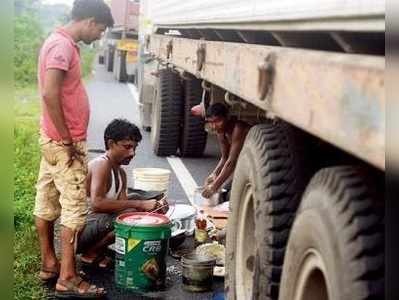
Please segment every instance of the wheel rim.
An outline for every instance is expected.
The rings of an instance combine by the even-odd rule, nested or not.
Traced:
[[[254,230],[255,232],[254,213],[254,204],[253,189],[251,185],[247,184],[244,191],[242,199],[245,199],[240,206],[240,215],[238,225],[237,240],[241,242],[236,245],[236,266],[235,275],[237,299],[252,299],[252,294],[254,275],[255,242]]]
[[[295,300],[305,300],[309,299],[328,300],[329,298],[328,294],[328,290],[326,278],[325,266],[322,258],[318,251],[314,249],[310,249],[306,254],[302,264],[296,287],[295,296]]]

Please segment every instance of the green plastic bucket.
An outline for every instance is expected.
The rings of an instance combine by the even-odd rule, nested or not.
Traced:
[[[121,214],[115,221],[115,248],[116,252],[115,267],[115,280],[118,287],[125,289],[144,292],[164,287],[165,283],[166,267],[165,261],[168,248],[168,242],[171,235],[171,222],[166,216],[159,214],[151,214],[139,212]]]

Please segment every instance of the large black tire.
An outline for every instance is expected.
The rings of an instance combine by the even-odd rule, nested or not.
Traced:
[[[128,78],[126,64],[126,60],[127,52],[125,51],[120,50],[116,50],[115,55],[115,62],[114,71],[116,79],[120,82],[126,82]]]
[[[207,138],[207,133],[204,128],[205,120],[201,117],[191,115],[191,108],[201,102],[203,91],[201,85],[201,81],[193,77],[192,77],[184,81],[184,96],[183,123],[180,144],[180,155],[183,157],[199,157],[203,155],[206,146]]]
[[[156,88],[155,103],[153,104],[152,117],[151,136],[153,151],[157,156],[162,156],[175,155],[177,151],[179,143],[182,109],[182,89],[179,74],[168,69],[161,69],[156,84]]]
[[[106,63],[107,71],[109,72],[113,72],[114,64],[114,53],[115,49],[110,47],[107,49],[106,56]]]
[[[326,300],[384,300],[384,248],[383,225],[383,208],[374,200],[382,197],[375,190],[377,180],[370,180],[363,171],[352,167],[335,167],[321,170],[314,177],[306,190],[293,226],[287,249],[281,285],[280,300],[290,300],[294,299],[305,300],[309,299]]]
[[[277,300],[284,256],[290,230],[301,196],[310,176],[310,167],[306,162],[304,139],[299,131],[285,123],[281,122],[269,123],[254,126],[249,132],[242,150],[235,170],[230,201],[231,211],[228,223],[226,253],[226,292],[229,300],[257,299]]]

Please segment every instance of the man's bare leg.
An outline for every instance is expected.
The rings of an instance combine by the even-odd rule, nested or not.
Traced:
[[[45,280],[54,277],[59,271],[59,262],[56,256],[54,246],[54,221],[47,221],[38,217],[35,217],[35,223],[39,239],[41,253],[42,269],[39,276]],[[52,271],[47,273],[45,270]]]
[[[97,257],[106,251],[106,247],[114,242],[115,239],[115,235],[113,231],[111,231],[100,240],[91,247],[81,256],[81,260],[88,263],[92,263]],[[104,266],[99,266],[102,267]]]
[[[74,278],[78,276],[76,271],[74,243],[76,238],[75,233],[72,229],[61,225],[61,246],[62,250],[61,261],[61,268],[60,273],[59,280],[69,281]],[[84,281],[79,284],[79,290],[82,294],[90,288],[90,284]],[[67,288],[57,282],[56,286],[56,290],[63,291],[67,290]],[[101,293],[105,290],[102,288],[97,288],[97,291]],[[73,238],[73,244],[71,242]]]
[[[64,280],[68,280],[73,278],[77,276],[76,271],[75,261],[74,244],[70,242],[75,239],[75,231],[65,226],[61,226],[61,264],[60,279]]]

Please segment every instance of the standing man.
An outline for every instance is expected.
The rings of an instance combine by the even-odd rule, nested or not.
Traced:
[[[221,103],[215,103],[208,108],[206,121],[212,129],[216,131],[218,141],[221,154],[221,158],[215,169],[212,172],[205,180],[205,188],[202,194],[203,197],[210,198],[215,193],[224,185],[231,183],[232,178],[238,158],[249,130],[251,126],[244,122],[228,116],[228,111],[226,106]]]
[[[78,234],[84,226],[88,210],[86,196],[87,156],[86,141],[89,118],[89,101],[81,78],[80,55],[77,43],[81,41],[88,45],[100,38],[107,27],[113,27],[113,19],[109,7],[101,0],[76,0],[73,5],[71,22],[63,27],[57,29],[47,38],[40,52],[38,70],[39,89],[42,97],[41,134],[40,142],[42,157],[37,185],[37,192],[34,213],[40,244],[42,265],[39,277],[44,281],[58,278],[56,286],[56,297],[99,298],[105,295],[105,290],[89,284],[77,275],[75,263],[75,247]],[[54,249],[54,221],[61,216],[61,264],[57,259]]]

